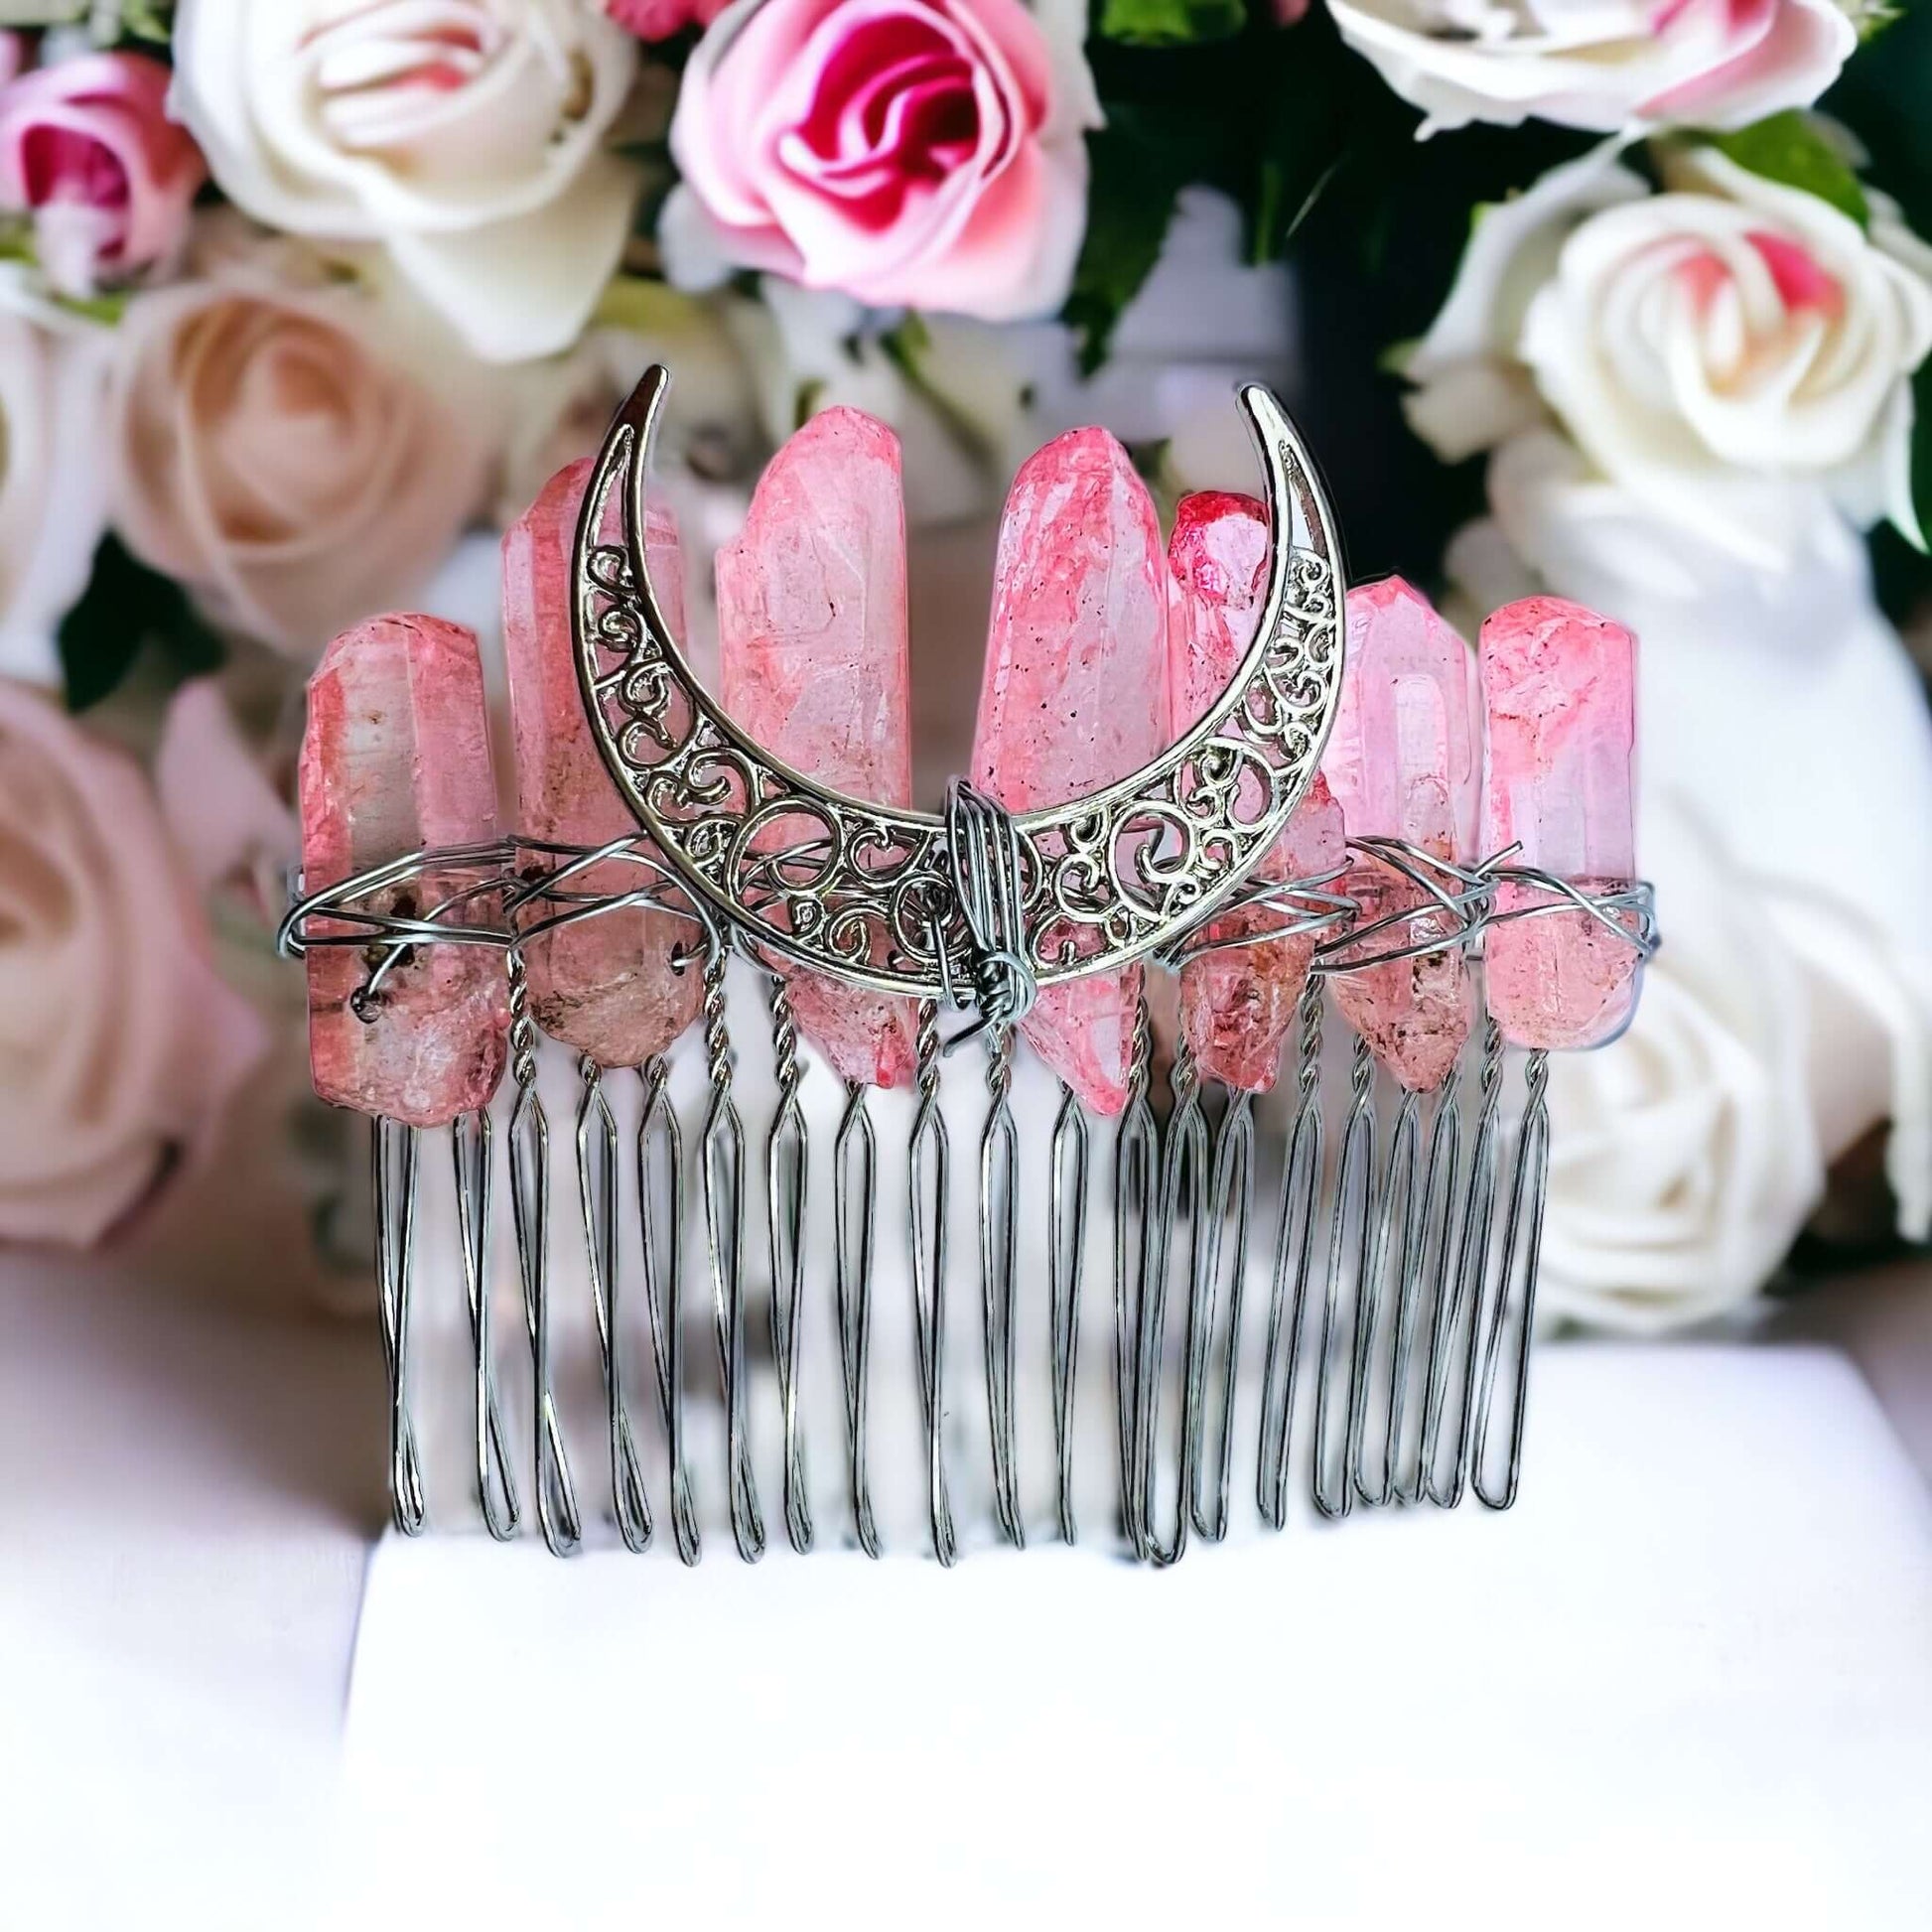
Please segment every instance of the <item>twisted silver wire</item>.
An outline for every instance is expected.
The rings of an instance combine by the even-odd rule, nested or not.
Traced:
[[[1116,1407],[1122,1528],[1131,1549],[1145,1561],[1150,1541],[1139,1478],[1136,1448],[1139,1407],[1138,1351],[1142,1314],[1155,1262],[1159,1147],[1149,1095],[1152,1067],[1152,1019],[1144,987],[1137,997],[1124,1105],[1114,1151],[1114,1288]]]
[[[767,1547],[751,1449],[743,1279],[745,1139],[742,1121],[732,1095],[734,1063],[726,1017],[725,974],[727,954],[722,944],[714,944],[705,963],[702,1016],[710,1096],[700,1145],[709,1266],[726,1422],[729,1504],[735,1544],[744,1562],[759,1562]]]
[[[522,953],[513,947],[508,953],[509,1048],[516,1095],[508,1130],[513,1218],[533,1371],[535,1483],[539,1521],[547,1548],[558,1557],[572,1555],[581,1547],[582,1527],[564,1440],[554,1380],[548,1270],[549,1157],[547,1120],[536,1086],[536,1031],[529,1013],[527,974]]]
[[[451,1125],[451,1139],[459,1232],[473,1344],[476,1480],[479,1505],[488,1534],[497,1541],[511,1541],[519,1528],[520,1510],[499,1397],[492,1328],[488,1258],[491,1203],[492,1131],[489,1114],[482,1109],[459,1116]]]
[[[689,1566],[700,1560],[701,1544],[684,1446],[682,1357],[683,1182],[682,1138],[668,1094],[669,1065],[659,1054],[637,1069],[644,1095],[635,1144],[637,1195],[646,1307],[661,1421],[666,1442],[673,1536],[680,1561]]]
[[[1547,1051],[1535,1050],[1527,1055],[1524,1072],[1526,1097],[1504,1222],[1493,1318],[1487,1331],[1468,1482],[1481,1503],[1495,1511],[1512,1507],[1518,1491],[1528,1385],[1528,1371],[1547,1193],[1549,1143]],[[1499,1372],[1504,1361],[1511,1363],[1507,1409],[1507,1451],[1500,1483],[1490,1473],[1489,1436]]]
[[[1297,1108],[1287,1145],[1277,1221],[1266,1347],[1257,1475],[1257,1500],[1264,1522],[1278,1530],[1285,1527],[1297,1382],[1314,1249],[1314,1232],[1323,1167],[1323,1123],[1319,1092],[1323,994],[1320,979],[1311,975],[1298,1006]]]
[[[956,1532],[950,1503],[943,1443],[943,1393],[949,1170],[948,1131],[938,1100],[939,1063],[943,1048],[939,1033],[937,1003],[928,999],[919,1004],[916,1042],[918,1102],[908,1148],[908,1232],[910,1241],[921,1416],[926,1438],[928,1512],[933,1553],[942,1566],[950,1567],[957,1558]]]
[[[1405,1089],[1390,1133],[1387,1163],[1380,1177],[1368,1256],[1357,1292],[1357,1360],[1351,1373],[1360,1397],[1351,1402],[1350,1459],[1356,1499],[1368,1507],[1382,1507],[1394,1500],[1397,1403],[1405,1340],[1413,1333],[1415,1282],[1420,1272],[1413,1264],[1420,1233],[1420,1094]],[[1379,1445],[1379,1474],[1370,1474],[1371,1417],[1379,1397],[1383,1422]]]
[[[1020,839],[1012,816],[997,801],[957,778],[948,788],[945,825],[950,884],[965,925],[969,946],[970,987],[955,983],[949,950],[936,926],[932,935],[945,1000],[957,1009],[975,1011],[976,1019],[947,1042],[947,1052],[981,1033],[1011,1028],[1025,1018],[1037,997],[1037,983],[1029,960],[1026,927],[1027,893]]]
[[[1079,1540],[1073,1498],[1074,1470],[1073,1411],[1077,1368],[1078,1325],[1087,1233],[1090,1155],[1090,1138],[1086,1116],[1071,1088],[1064,1083],[1051,1143],[1051,1218],[1049,1238],[1049,1307],[1057,1518],[1061,1540],[1070,1547]]]
[[[377,1116],[371,1122],[371,1157],[379,1311],[389,1394],[389,1473],[392,1515],[396,1527],[403,1535],[416,1536],[425,1529],[427,1514],[420,1458],[409,1405],[410,1317],[414,1264],[414,1238],[418,1184],[418,1130]]]
[[[1192,1453],[1194,1479],[1189,1500],[1193,1530],[1207,1543],[1223,1542],[1228,1530],[1247,1250],[1254,1191],[1255,1135],[1252,1092],[1231,1092],[1214,1136],[1212,1177],[1202,1208],[1206,1249],[1202,1278],[1201,1356],[1203,1368],[1213,1353],[1219,1310],[1227,1310],[1218,1407],[1220,1419],[1217,1446],[1210,1450],[1205,1442],[1209,1408],[1204,1387],[1196,1402],[1196,1433],[1201,1439]],[[1210,1466],[1215,1473],[1212,1510],[1203,1501],[1200,1478]]]
[[[1415,1325],[1399,1331],[1388,1444],[1396,1499],[1408,1505],[1427,1498],[1428,1396],[1435,1370],[1437,1338],[1448,1316],[1454,1262],[1460,1162],[1459,1056],[1436,1092],[1424,1172],[1421,1224],[1414,1252],[1414,1290],[1420,1304]],[[1414,1433],[1414,1457],[1409,1460],[1409,1411],[1419,1381],[1422,1408]],[[1401,1303],[1406,1311],[1411,1294],[1411,1277],[1405,1265]]]
[[[640,1554],[651,1544],[654,1526],[625,1393],[618,1323],[620,1311],[618,1127],[603,1086],[603,1069],[591,1055],[581,1055],[578,1067],[583,1087],[575,1128],[579,1196],[606,1398],[610,1470],[615,1518],[625,1549]]]
[[[1350,1068],[1351,1104],[1341,1140],[1329,1225],[1326,1278],[1316,1383],[1311,1497],[1320,1513],[1332,1519],[1347,1515],[1354,1493],[1352,1462],[1360,1433],[1367,1349],[1362,1338],[1362,1317],[1371,1301],[1370,1264],[1376,1216],[1374,1087],[1375,1064],[1366,1041],[1357,1036]],[[1330,1455],[1332,1390],[1345,1390],[1344,1418],[1336,1452]]]
[[[1183,1557],[1194,1496],[1204,1350],[1201,1311],[1207,1263],[1206,1211],[1208,1143],[1192,1049],[1183,1031],[1177,1041],[1171,1076],[1173,1107],[1162,1145],[1155,1232],[1150,1239],[1150,1272],[1141,1298],[1135,1373],[1134,1468],[1146,1541],[1145,1556],[1159,1567],[1172,1566]],[[1177,1227],[1184,1222],[1188,1231],[1184,1287],[1184,1315],[1178,1468],[1172,1534],[1164,1544],[1157,1529],[1156,1471],[1169,1289]]]
[[[834,1146],[834,1189],[837,1307],[846,1419],[848,1471],[854,1532],[861,1550],[877,1560],[881,1550],[870,1489],[868,1445],[872,1299],[877,1216],[878,1145],[868,1106],[869,1086],[857,1080],[847,1082],[847,1099]]]
[[[809,1171],[809,1137],[798,1095],[802,1072],[798,1056],[798,1036],[784,978],[773,975],[769,999],[778,1105],[768,1129],[764,1149],[764,1178],[771,1266],[770,1338],[777,1372],[783,1429],[783,1503],[788,1541],[796,1552],[809,1552],[814,1539],[798,1415],[801,1351],[804,1259],[804,1219]]]
[[[1015,1390],[1017,1371],[1016,1302],[1018,1251],[1018,1133],[1010,1105],[1013,1039],[1007,1025],[998,1022],[986,1028],[988,1104],[979,1147],[979,1231],[985,1370],[996,1510],[1003,1537],[1016,1548],[1024,1548],[1026,1539],[1018,1489]]]

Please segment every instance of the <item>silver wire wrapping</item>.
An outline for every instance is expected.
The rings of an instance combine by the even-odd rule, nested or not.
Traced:
[[[1405,1095],[1379,1162],[1373,1057],[1356,1041],[1335,1173],[1327,1192],[1320,1083],[1323,985],[1332,977],[1455,947],[1476,958],[1489,925],[1570,910],[1596,918],[1647,960],[1658,942],[1650,889],[1637,883],[1591,891],[1497,855],[1475,867],[1449,866],[1395,840],[1353,840],[1350,848],[1421,887],[1422,903],[1365,923],[1330,874],[1246,888],[1162,955],[1173,969],[1219,948],[1313,932],[1317,951],[1298,1012],[1292,1115],[1283,1149],[1261,1382],[1255,1495],[1263,1523],[1284,1525],[1312,1270],[1324,1265],[1310,1494],[1323,1515],[1390,1503],[1510,1507],[1518,1494],[1549,1151],[1547,1054],[1529,1053],[1507,1181],[1504,1037],[1486,1016],[1465,1177],[1458,1066],[1432,1096]],[[703,1044],[709,1098],[701,1135],[702,1195],[726,1427],[726,1478],[735,1543],[748,1562],[766,1547],[753,1463],[746,1334],[745,1133],[734,1095],[724,968],[735,939],[683,901],[639,835],[588,851],[515,839],[410,855],[295,902],[282,928],[285,951],[352,943],[369,967],[351,1005],[369,1018],[379,986],[422,944],[481,944],[505,953],[513,1097],[506,1132],[518,1273],[533,1362],[536,1512],[548,1548],[567,1555],[585,1540],[559,1403],[549,1257],[549,1145],[522,946],[565,923],[630,904],[680,912],[703,931]],[[1115,1392],[1121,1529],[1133,1553],[1161,1566],[1228,1533],[1242,1381],[1242,1311],[1257,1156],[1252,1098],[1228,1093],[1213,1114],[1185,1039],[1176,1050],[1166,1131],[1152,1109],[1153,1028],[1145,990],[1136,999],[1126,1102],[1113,1147]],[[974,948],[947,998],[974,1020],[942,1040],[937,1000],[920,1002],[906,1204],[931,1549],[943,1565],[959,1556],[944,1448],[949,1141],[939,1100],[940,1058],[963,1038],[986,1035],[986,1104],[980,1143],[978,1246],[996,1533],[1024,1545],[1018,1470],[1018,1192],[1023,1137],[1011,1096],[1015,1029],[1037,989],[1025,964],[1025,860],[1008,815],[961,784],[948,802],[953,869]],[[810,1167],[799,1042],[783,980],[769,980],[776,1104],[763,1144],[771,1342],[783,1420],[786,1540],[801,1553],[814,1547],[799,1409]],[[645,1063],[635,1152],[638,1243],[677,1556],[695,1563],[701,1544],[684,1439],[681,1351],[682,1141],[665,1058]],[[627,1549],[648,1548],[653,1518],[622,1371],[618,1125],[602,1068],[584,1059],[576,1131],[580,1205],[606,1399],[615,1524]],[[854,1541],[869,1557],[881,1554],[870,1480],[869,1386],[879,1149],[864,1085],[848,1085],[833,1160],[836,1302]],[[421,1454],[409,1398],[418,1220],[418,1131],[377,1120],[371,1138],[394,1520],[412,1535],[427,1521]],[[493,1130],[481,1113],[450,1129],[463,1275],[474,1358],[475,1487],[485,1528],[500,1541],[516,1535],[522,1516],[498,1390],[487,1289]],[[1074,1394],[1093,1124],[1064,1085],[1051,1131],[1047,1281],[1057,1535],[1076,1541]],[[1169,1329],[1177,1310],[1182,1358],[1171,1454],[1161,1440]],[[639,882],[622,894],[590,894],[578,883],[587,867],[619,858]],[[369,903],[410,879],[425,882],[407,917]],[[1172,1527],[1157,1527],[1164,1459],[1174,1474]]]

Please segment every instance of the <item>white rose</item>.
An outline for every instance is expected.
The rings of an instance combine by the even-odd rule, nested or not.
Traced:
[[[1573,127],[1613,132],[1644,123],[1673,122],[1728,129],[1819,98],[1857,45],[1856,29],[1836,0],[1683,0],[1661,7],[1634,0],[1537,0],[1537,5],[1466,0],[1330,0],[1330,10],[1347,44],[1371,61],[1394,90],[1426,112],[1425,133],[1480,121],[1515,125],[1532,116]]]
[[[105,489],[97,438],[107,347],[106,333],[39,303],[15,280],[0,284],[0,675],[50,685],[62,676],[55,641],[59,621],[87,583],[93,552],[104,522]]]
[[[1572,446],[1539,429],[1499,451],[1489,479],[1495,520],[1460,533],[1449,561],[1471,606],[1465,621],[1529,591],[1549,589],[1610,612],[1640,633],[1639,866],[1655,882],[1664,939],[1631,1030],[1609,1047],[1553,1061],[1553,1169],[1548,1251],[1549,1309],[1612,1326],[1655,1328],[1700,1317],[1754,1294],[1819,1201],[1826,1166],[1881,1122],[1892,1123],[1886,1160],[1903,1234],[1922,1239],[1932,1224],[1932,874],[1923,829],[1932,822],[1932,720],[1900,645],[1870,601],[1863,547],[1841,523],[1827,519],[1780,572],[1755,572],[1587,470]]]
[[[1448,304],[1408,361],[1413,426],[1450,460],[1500,441],[1550,410],[1603,475],[1696,534],[1757,564],[1775,568],[1803,543],[1805,526],[1834,507],[1863,526],[1884,515],[1915,535],[1909,477],[1913,371],[1932,348],[1932,256],[1875,197],[1870,232],[1820,199],[1751,174],[1711,149],[1675,156],[1666,193],[1655,195],[1602,151],[1551,174],[1519,201],[1487,212],[1478,223]]]
[[[175,17],[173,109],[198,137],[221,190],[255,217],[286,231],[384,242],[405,274],[489,359],[508,360],[555,352],[574,341],[621,256],[639,186],[638,170],[606,151],[606,136],[635,73],[637,45],[591,0],[182,0]]]
[[[258,235],[228,209],[203,222],[188,280],[135,296],[116,332],[103,446],[93,460],[107,474],[115,527],[143,561],[188,585],[216,618],[299,657],[310,657],[344,624],[407,599],[436,567],[465,524],[482,509],[499,433],[500,402],[486,376],[431,314],[301,242]]]

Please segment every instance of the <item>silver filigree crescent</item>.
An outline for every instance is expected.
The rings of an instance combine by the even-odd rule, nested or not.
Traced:
[[[760,950],[889,994],[932,999],[966,979],[973,949],[954,892],[944,820],[844,795],[795,770],[752,740],[699,684],[665,619],[646,558],[645,483],[651,439],[671,378],[653,365],[614,420],[596,463],[577,529],[573,574],[573,629],[581,687],[599,750],[621,793],[685,890],[721,924]],[[1030,965],[1040,987],[1126,966],[1172,944],[1239,886],[1278,839],[1315,772],[1338,702],[1344,649],[1344,579],[1336,519],[1289,416],[1268,389],[1249,383],[1239,394],[1262,460],[1273,538],[1266,599],[1252,645],[1219,701],[1176,743],[1128,778],[1060,806],[1016,814]]]

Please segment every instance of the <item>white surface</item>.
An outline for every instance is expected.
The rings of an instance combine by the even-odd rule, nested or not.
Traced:
[[[1080,1553],[981,1554],[947,1575],[928,1562],[776,1552],[753,1572],[716,1550],[697,1572],[610,1553],[567,1565],[471,1541],[385,1542],[371,1568],[352,1692],[333,1927],[423,1923],[900,1925],[1150,1923],[1340,1925],[1922,1927],[1926,1880],[1918,1833],[1932,1789],[1932,1551],[1926,1493],[1855,1370],[1823,1350],[1576,1348],[1541,1356],[1531,1471],[1517,1512],[1364,1520],[1193,1557],[1167,1577]]]
[[[124,1927],[259,1932],[299,1925],[296,1902],[313,1896],[332,1792],[356,1609],[380,1477],[380,1364],[367,1329],[267,1320],[182,1301],[159,1282],[116,1281],[104,1268],[0,1258],[0,1925],[17,1932],[115,1932]]]

